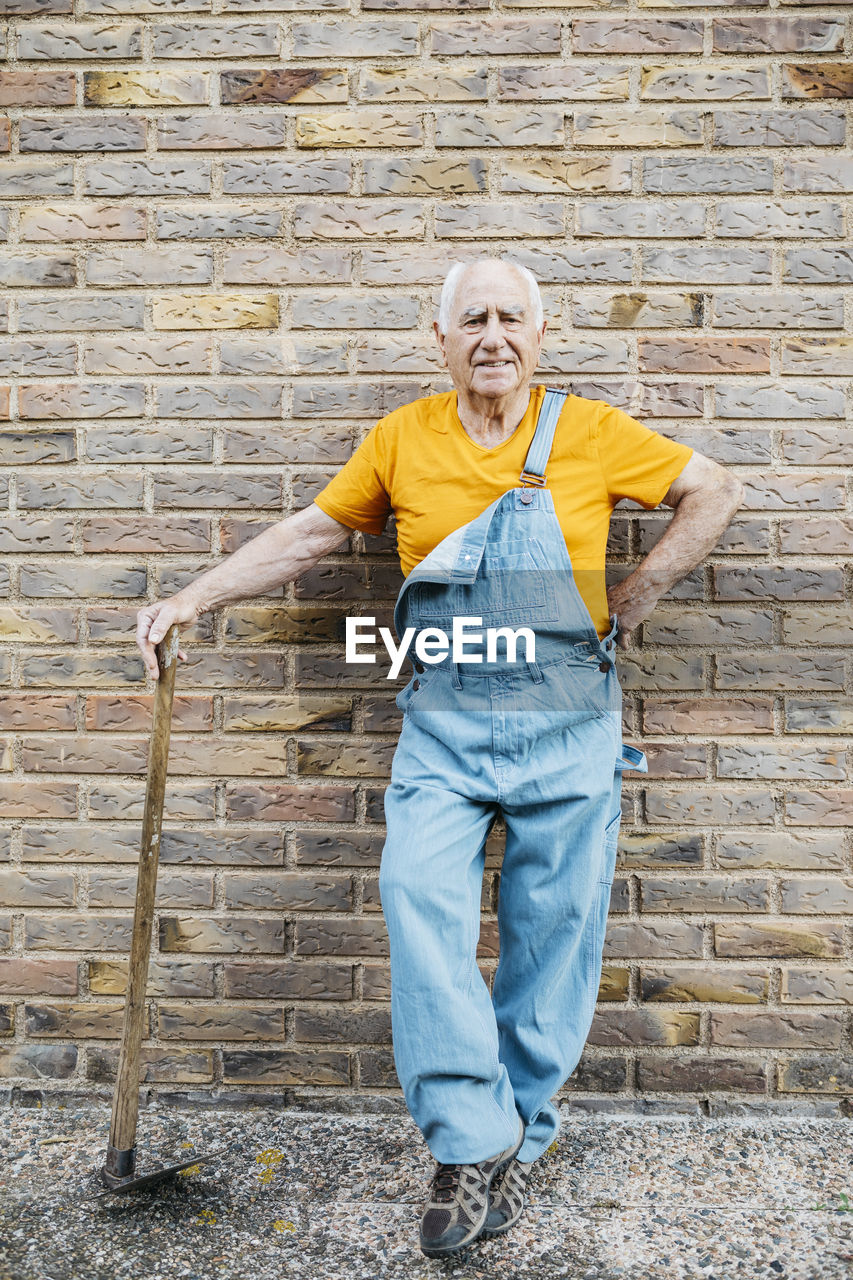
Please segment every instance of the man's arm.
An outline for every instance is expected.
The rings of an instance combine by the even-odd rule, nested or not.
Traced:
[[[137,643],[143,655],[148,673],[154,678],[159,676],[154,648],[172,624],[189,625],[205,612],[267,592],[300,576],[351,534],[352,528],[332,518],[313,504],[275,524],[238,549],[214,568],[206,572],[173,596],[153,603],[140,610],[137,615]]]
[[[632,630],[651,614],[659,599],[710,552],[742,503],[745,490],[740,481],[729,471],[695,450],[661,501],[675,511],[666,531],[654,547],[628,577],[608,590],[608,602],[611,613],[616,613],[619,619],[618,644],[623,648],[629,648]]]

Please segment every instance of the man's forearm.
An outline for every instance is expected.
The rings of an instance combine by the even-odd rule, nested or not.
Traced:
[[[742,502],[743,488],[738,480],[732,478],[709,490],[685,494],[678,503],[668,527],[662,537],[630,575],[614,587],[608,594],[611,607],[618,615],[623,613],[629,629],[650,613],[659,599],[706,557],[716,544]]]
[[[199,614],[258,595],[262,595],[296,578],[313,566],[335,541],[334,534],[322,537],[311,527],[306,509],[266,530],[235,551],[221,563],[188,584],[179,594],[193,603]],[[341,542],[349,531],[343,529],[336,541]]]
[[[743,488],[736,482],[730,486],[721,486],[716,496],[705,492],[685,495],[676,508],[667,530],[622,586],[631,585],[633,593],[654,603],[706,557],[717,543],[741,503]]]
[[[181,594],[192,598],[200,614],[252,596],[264,594],[296,576],[299,570],[296,564],[296,549],[277,524],[241,547],[220,564],[204,573],[182,590]]]
[[[299,576],[312,567],[328,552],[339,546],[353,532],[350,528],[331,517],[314,503],[258,535],[219,564],[193,581],[172,597],[144,606],[137,614],[136,638],[148,672],[154,679],[158,679],[159,671],[155,648],[172,625],[183,626],[194,623],[199,614],[258,595],[264,594]]]

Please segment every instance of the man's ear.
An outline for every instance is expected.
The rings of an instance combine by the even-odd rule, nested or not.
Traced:
[[[438,321],[433,321],[433,327],[436,338],[442,357],[443,362],[446,367],[447,363],[444,336],[439,330]]]

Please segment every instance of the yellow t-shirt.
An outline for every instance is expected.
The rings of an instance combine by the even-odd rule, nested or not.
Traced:
[[[475,518],[499,496],[520,483],[519,477],[532,439],[545,388],[535,386],[523,420],[508,439],[493,449],[480,446],[466,433],[458,417],[456,391],[425,397],[395,410],[378,422],[348,461],[314,500],[326,514],[346,525],[375,535],[382,532],[389,513],[395,513],[399,557],[406,576],[446,535]],[[610,630],[604,571],[611,510],[621,498],[632,498],[648,510],[657,506],[694,451],[688,446],[668,439],[606,402],[569,395],[558,421],[545,477],[574,570],[575,581],[600,636]]]

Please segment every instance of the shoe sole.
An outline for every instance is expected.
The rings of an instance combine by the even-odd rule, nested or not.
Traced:
[[[524,1133],[513,1152],[503,1161],[494,1168],[488,1182],[486,1190],[486,1207],[482,1221],[469,1237],[452,1246],[438,1247],[420,1245],[421,1252],[428,1257],[436,1258],[452,1256],[461,1252],[485,1235],[485,1222],[488,1216],[489,1208],[489,1202],[488,1193],[494,1180],[512,1161],[523,1143]],[[509,1228],[500,1228],[501,1231]]]

